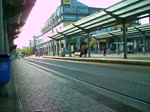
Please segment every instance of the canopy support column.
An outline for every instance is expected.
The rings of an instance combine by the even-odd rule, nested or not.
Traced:
[[[53,39],[52,45],[53,55],[54,57],[55,55],[55,43]]]
[[[98,44],[98,54],[100,54],[100,42],[98,41],[97,40]]]
[[[140,32],[142,36],[143,34],[143,41],[142,39],[143,49],[142,47],[143,54],[146,54],[145,49],[146,45],[145,38],[146,40],[145,32],[140,30],[139,28],[135,27],[134,28],[139,31],[139,34]]]
[[[68,45],[69,57],[71,57],[71,42],[69,37],[68,40],[69,44]]]
[[[59,56],[62,56],[62,51],[63,53],[62,47],[63,43],[62,45],[62,40],[60,40],[60,47],[61,55]]]
[[[116,54],[119,54],[119,49],[118,42],[118,38],[116,38]]]
[[[124,45],[123,43],[124,51],[124,59],[127,59],[127,45],[126,32],[126,25],[124,21],[122,25],[123,25],[123,39]]]
[[[59,56],[59,41],[57,39],[57,56]]]
[[[90,45],[90,39],[91,41],[90,37],[90,33],[89,32],[87,33],[88,39],[88,57],[91,57],[90,50],[91,50]]]
[[[143,35],[143,44],[142,42],[143,46],[143,54],[146,54],[145,49],[145,45],[146,47],[145,43],[146,45],[145,40],[145,35]]]
[[[81,30],[85,33],[87,34],[88,43],[88,47],[87,54],[88,52],[88,57],[91,57],[90,52],[91,48],[90,50],[90,39],[91,41],[90,37],[91,39],[89,30],[87,30],[84,28],[74,24],[71,24]],[[85,49],[86,49],[86,48],[85,47]]]

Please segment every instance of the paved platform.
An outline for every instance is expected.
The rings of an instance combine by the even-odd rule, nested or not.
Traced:
[[[0,112],[19,112],[17,95],[16,94],[15,82],[13,77],[12,75],[10,82],[6,84],[0,84]]]
[[[7,84],[4,85],[0,84],[0,112],[32,112],[35,110],[42,109],[54,112],[92,112],[94,108],[94,112],[99,112],[100,109],[103,112],[114,112],[114,110],[92,99],[85,95],[80,93],[58,81],[56,77],[52,74],[49,73],[42,70],[40,70],[33,66],[18,60],[13,60],[12,67],[12,76],[11,81]],[[44,58],[62,59],[65,60],[85,61],[90,62],[97,62],[127,64],[144,65],[148,65],[149,67],[150,59],[149,61],[150,56],[149,54],[145,55],[139,54],[137,55],[130,55],[129,54],[128,59],[123,59],[122,55],[108,55],[105,57],[101,55],[92,55],[92,58],[82,57],[83,58],[77,57],[62,57],[44,56]],[[18,88],[18,93],[16,93],[16,88]]]
[[[32,112],[35,110],[45,110],[49,112],[117,112],[109,107],[108,107],[85,95],[64,84],[58,77],[49,72],[47,72],[27,63],[24,62],[20,60],[17,60],[13,61],[13,73],[18,87],[18,92],[22,107],[23,112]]]

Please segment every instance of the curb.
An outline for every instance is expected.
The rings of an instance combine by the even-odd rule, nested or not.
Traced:
[[[142,60],[144,61],[140,60],[133,60],[119,59],[99,59],[85,58],[69,58],[55,57],[46,57],[44,56],[43,58],[57,59],[62,60],[68,60],[77,61],[88,62],[103,63],[119,64],[134,65],[135,65],[150,66],[150,61],[146,61]]]

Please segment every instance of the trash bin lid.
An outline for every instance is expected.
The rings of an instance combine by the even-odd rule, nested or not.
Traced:
[[[0,58],[10,58],[10,55],[8,54],[0,54]]]

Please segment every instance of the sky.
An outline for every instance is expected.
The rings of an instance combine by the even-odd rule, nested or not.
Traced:
[[[60,1],[62,0],[37,0],[37,2],[36,2],[34,7],[33,8],[26,22],[26,23],[23,28],[22,31],[17,39],[14,41],[18,48],[21,48],[23,46],[29,46],[29,40],[33,40],[33,35],[39,35],[41,31],[41,29],[45,22],[50,16],[53,12],[54,13],[57,8],[60,4]],[[116,3],[122,0],[77,0],[87,5],[92,7],[96,7],[105,8],[111,6],[111,5]]]
[[[62,0],[37,0],[37,3],[36,1],[35,5],[32,10],[26,22],[26,23],[23,28],[22,31],[17,39],[14,41],[18,48],[22,48],[24,46],[29,46],[29,40],[33,40],[33,36],[35,35],[39,35],[41,31],[41,29],[44,25],[45,22],[55,11],[60,4],[60,1]],[[93,7],[106,8],[122,0],[77,0],[89,6]]]

